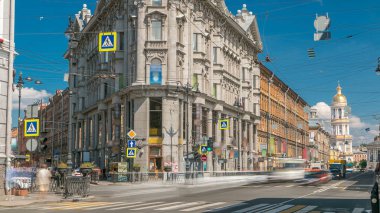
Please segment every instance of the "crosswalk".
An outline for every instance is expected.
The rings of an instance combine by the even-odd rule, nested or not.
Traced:
[[[162,201],[140,202],[100,202],[89,201],[85,202],[65,202],[48,204],[44,206],[38,205],[32,205],[27,207],[13,208],[0,208],[0,212],[6,211],[7,212],[12,212],[9,210],[24,209],[31,209],[44,212],[45,211],[49,212],[54,211],[67,211],[71,212],[80,211],[90,211],[98,210],[102,212],[149,212],[153,211],[160,212],[210,212],[221,213],[225,212],[232,213],[323,213],[342,212],[342,209],[334,211],[334,209],[330,209],[327,211],[322,207],[315,205],[298,205],[287,203],[279,203],[275,204],[263,203],[259,204],[245,203],[209,202],[203,201],[180,201],[166,202]],[[353,209],[345,209],[344,213],[355,213],[372,212],[363,208],[355,208]]]

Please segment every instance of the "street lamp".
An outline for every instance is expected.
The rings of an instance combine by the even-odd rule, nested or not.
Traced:
[[[380,75],[380,56],[378,59],[378,65],[376,70],[375,71],[377,75]]]
[[[189,155],[189,130],[188,132],[189,126],[188,110],[189,106],[189,96],[190,92],[192,92],[195,87],[196,89],[195,93],[200,93],[199,91],[198,84],[196,84],[193,86],[192,87],[188,81],[185,86],[181,83],[183,82],[177,81],[177,87],[176,91],[179,92],[184,92],[186,96],[186,112],[185,116],[186,122],[186,162],[186,178],[188,178],[188,173],[190,168]]]
[[[20,142],[21,138],[20,124],[21,118],[21,95],[22,87],[23,89],[25,83],[22,76],[22,71],[21,73],[20,71],[19,76],[16,86],[19,91],[18,102],[18,130],[17,139],[18,143]],[[29,76],[28,77],[24,79],[28,82],[32,82],[32,78]],[[35,84],[42,84],[42,82],[36,79]]]

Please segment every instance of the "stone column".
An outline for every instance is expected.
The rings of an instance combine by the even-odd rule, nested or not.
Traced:
[[[253,169],[253,158],[254,144],[253,146],[254,140],[254,125],[251,123],[249,123],[248,126],[249,135],[248,142],[248,148],[249,152],[248,157],[250,160],[248,162],[248,170],[252,171]]]
[[[213,114],[211,109],[208,109],[207,112],[207,135],[210,139],[211,137],[214,142],[215,140],[216,139],[212,138],[212,127],[213,123],[212,114]],[[207,171],[214,171],[213,156],[214,149],[212,152],[208,152],[207,157]]]
[[[180,103],[179,101],[178,109],[180,115],[182,115],[178,117],[182,118],[179,120],[178,127],[178,134],[177,132],[178,140],[178,162],[179,172],[185,172],[184,152],[185,150],[183,130],[185,128],[183,124],[184,124],[185,115],[184,108],[184,102],[182,101]]]
[[[99,142],[97,146],[99,150],[100,149],[101,154],[100,154],[101,156],[99,162],[100,160],[100,166],[103,170],[106,166],[105,164],[105,160],[106,152],[105,154],[106,148],[106,144],[107,136],[106,138],[107,131],[106,126],[107,112],[106,110],[102,110],[101,112],[102,116],[102,124],[101,135],[100,144]]]
[[[178,146],[179,124],[178,99],[170,98],[164,98],[163,101],[162,113],[163,117],[162,121],[163,133],[163,149],[162,151],[164,164],[170,165],[171,160],[173,163],[173,171],[178,171],[179,162],[178,155]]]
[[[241,118],[238,118],[238,130],[237,134],[238,144],[237,143],[238,147],[238,162],[237,167],[238,171],[241,171],[243,167],[243,166],[242,162],[243,164],[242,156],[243,158],[242,151],[242,139],[244,134],[243,133],[242,122]]]
[[[145,5],[144,1],[139,1],[137,4],[138,11],[137,24],[137,55],[136,76],[136,82],[132,84],[137,85],[145,84],[145,73],[146,75],[145,68],[145,57],[144,53],[146,37],[145,10]]]
[[[219,130],[219,126],[218,122],[217,122],[215,122],[215,126],[216,132],[215,130],[214,147],[214,151],[217,147],[218,148],[223,152],[223,145],[221,137],[221,131],[223,131],[224,130]],[[214,171],[221,171],[221,164],[216,160],[214,162]],[[217,113],[217,117],[213,119],[215,119],[217,121],[221,118],[221,113],[219,110]],[[220,158],[218,157],[215,158],[218,159]],[[221,157],[223,155],[222,153]]]
[[[243,171],[247,170],[248,164],[248,157],[247,153],[248,149],[247,144],[248,146],[248,123],[246,120],[244,123],[244,127],[243,138],[242,143],[244,140],[245,144],[245,145],[242,151],[243,152],[242,165],[242,171]]]
[[[167,84],[170,85],[176,85],[177,77],[177,24],[177,10],[174,1],[169,1],[168,8],[169,6],[168,25],[168,34],[167,38],[168,44],[168,55],[167,78]]]
[[[149,99],[145,97],[139,97],[133,99],[134,107],[134,117],[133,115],[134,121],[134,130],[137,134],[137,136],[135,137],[142,138],[146,138],[148,141],[144,143],[149,143]],[[141,172],[145,172],[149,171],[148,163],[149,161],[149,146],[145,146],[144,148],[140,150],[140,154],[137,155],[136,159],[134,159],[134,163],[140,165],[141,167]]]
[[[258,126],[254,124],[253,125],[253,146],[252,144],[253,148],[252,146],[253,150],[251,151],[255,152],[259,149],[258,136],[258,130],[257,132]],[[255,160],[258,161],[258,159]],[[253,157],[253,154],[252,155]]]
[[[92,160],[95,161],[98,166],[100,164],[98,156],[99,156],[97,148],[97,144],[99,140],[99,116],[97,112],[93,117],[94,128],[93,135],[93,140],[91,146],[93,153]]]

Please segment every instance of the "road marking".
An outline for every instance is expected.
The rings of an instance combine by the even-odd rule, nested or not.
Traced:
[[[118,203],[110,204],[111,205],[97,207],[87,208],[84,210],[93,210],[105,208],[109,207],[113,207],[111,208],[115,207],[127,205],[131,205],[141,203],[141,202],[124,203],[119,202]]]
[[[180,211],[187,211],[185,212],[189,211],[193,211],[201,209],[210,207],[218,205],[221,205],[225,203],[226,202],[217,202],[215,203],[209,203],[211,204],[202,205],[195,207],[182,210]]]
[[[207,212],[213,212],[220,211],[233,208],[238,207],[243,205],[247,205],[247,203],[238,203],[233,205],[232,205],[218,208],[210,210],[204,211]]]
[[[145,206],[157,204],[161,203],[163,202],[154,202],[150,203],[141,203],[143,204],[139,203],[141,204],[128,205],[120,207],[108,209],[105,210],[111,210],[109,211],[124,209],[128,208],[132,208],[136,207]]]
[[[281,206],[279,207],[266,212],[264,213],[276,213],[280,211],[285,210],[294,206],[295,205],[283,205],[285,206]]]
[[[241,213],[252,210],[260,208],[264,206],[268,206],[268,204],[259,204],[257,205],[256,205],[243,209],[232,212],[235,213]]]
[[[351,212],[354,213],[362,213],[364,210],[364,208],[356,208]]]
[[[306,213],[318,207],[316,206],[308,206],[303,209],[296,212],[294,213]]]
[[[165,206],[170,205],[183,203],[181,202],[173,202],[171,203],[166,203],[157,205],[144,207],[132,209],[130,210],[140,210],[154,208]]]
[[[281,204],[274,204],[267,206],[263,208],[253,211],[250,211],[250,213],[255,213],[259,211],[261,212],[259,213],[264,213],[266,211],[272,210],[281,206],[284,206]]]
[[[200,205],[206,203],[204,202],[190,202],[192,203],[187,203],[173,206],[169,207],[167,207],[156,209],[154,210],[170,210],[186,207],[196,205]]]
[[[280,212],[281,213],[292,213],[301,209],[305,207],[305,205],[297,205],[293,207],[284,211]]]
[[[288,188],[290,187],[293,187],[295,185],[287,185],[289,186],[284,186]]]
[[[172,189],[168,188],[170,189],[154,189],[140,190],[136,192],[132,192],[117,194],[111,197],[125,197],[138,195],[145,194],[150,194],[166,192],[176,191],[176,189]]]
[[[90,207],[96,205],[107,205],[111,203],[107,202],[85,202],[81,203],[75,202],[71,202],[69,203],[61,203],[57,205],[52,205],[48,207],[42,207],[42,209],[49,210],[69,209],[77,209],[81,208]]]

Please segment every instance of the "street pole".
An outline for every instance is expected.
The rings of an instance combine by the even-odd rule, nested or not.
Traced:
[[[171,146],[170,144],[171,154],[170,160],[171,166],[171,171],[173,171],[173,154],[172,150],[173,146],[173,140],[172,142],[173,137],[177,134],[178,130],[176,131],[175,132],[172,126],[169,129],[169,131],[164,127],[165,130],[168,135],[170,136],[171,140]]]
[[[21,119],[21,94],[24,83],[22,76],[22,72],[20,72],[19,75],[18,81],[16,86],[19,91],[18,100],[18,126],[17,143],[22,144],[21,141],[21,133],[20,129],[21,125],[20,121]]]
[[[271,110],[271,95],[270,93],[271,83],[273,83],[274,72],[271,77],[268,80],[268,104],[267,121],[267,155],[267,172],[269,169],[269,160],[270,152],[269,154],[270,148],[270,142],[271,134],[270,130]]]
[[[63,118],[63,110],[64,106],[63,104],[64,100],[63,91],[61,93],[61,129],[62,133],[61,131],[60,150],[59,160],[61,163],[62,158],[63,142],[63,121],[64,123]]]

